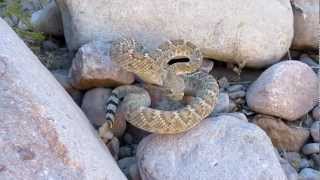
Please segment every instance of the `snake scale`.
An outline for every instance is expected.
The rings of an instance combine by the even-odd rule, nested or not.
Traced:
[[[160,110],[148,107],[151,101],[149,96],[145,89],[132,85],[121,86],[114,89],[106,104],[106,122],[100,127],[99,132],[102,137],[112,126],[115,120],[115,112],[121,100],[125,103],[126,109],[126,113],[125,117],[128,122],[141,129],[151,132],[161,134],[171,134],[183,132],[188,130],[195,126],[212,112],[218,97],[219,89],[217,82],[211,75],[197,70],[199,69],[202,63],[202,55],[199,49],[189,41],[179,40],[168,41],[162,44],[156,49],[150,52],[146,51],[141,44],[130,38],[122,38],[113,42],[110,54],[113,61],[117,63],[126,70],[134,73],[146,83],[157,85],[169,90],[167,96],[180,101],[185,94],[192,98],[183,108],[168,111],[164,110]],[[169,61],[176,58],[188,58],[189,62],[170,64]]]

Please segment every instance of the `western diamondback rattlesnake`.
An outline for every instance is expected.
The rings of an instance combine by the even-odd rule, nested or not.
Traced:
[[[200,68],[202,61],[202,56],[200,51],[196,46],[189,42],[182,40],[168,41],[159,46],[159,48],[149,53],[142,48],[144,47],[132,39],[121,39],[114,42],[111,49],[111,56],[113,61],[117,62],[120,66],[129,71],[134,73],[146,83],[154,84],[168,90],[168,97],[177,100],[181,100],[184,94],[191,96],[191,100],[182,108],[170,111],[161,110],[149,108],[150,102],[150,98],[147,92],[142,88],[133,85],[121,86],[113,90],[107,102],[106,111],[106,122],[99,130],[101,137],[111,128],[114,122],[114,115],[121,99],[123,98],[123,103],[126,103],[126,120],[133,125],[144,130],[155,133],[164,134],[170,134],[182,132],[192,128],[211,113],[217,100],[219,88],[215,79],[210,75],[200,71],[194,72]],[[189,59],[189,63],[183,63],[167,64],[171,59],[187,57]]]

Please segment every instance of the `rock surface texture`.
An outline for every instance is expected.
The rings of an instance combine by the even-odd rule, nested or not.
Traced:
[[[57,6],[54,0],[48,4],[42,9],[38,11],[33,13],[31,19],[31,23],[33,27],[33,30],[47,34],[59,36],[63,36],[63,30],[62,19],[59,8]]]
[[[273,145],[279,149],[289,151],[294,151],[298,152],[307,140],[308,139],[310,134],[308,130],[302,127],[290,127],[284,123],[281,119],[277,119],[270,116],[262,115],[257,115],[254,119],[254,123],[256,124],[265,131],[270,138],[271,138]]]
[[[134,75],[126,71],[121,68],[116,64],[111,61],[109,54],[110,47],[111,45],[106,42],[98,41],[93,41],[93,42],[86,44],[79,49],[76,56],[73,60],[72,66],[70,70],[71,82],[73,86],[78,89],[88,89],[96,87],[114,87],[125,84],[131,84],[134,80]]]
[[[108,151],[99,140],[96,133],[85,116],[51,74],[45,68],[36,57],[1,18],[0,21],[0,109],[1,113],[0,118],[0,179],[22,179],[26,180],[43,179],[118,179],[126,179],[118,167]]]
[[[293,0],[293,3],[296,8],[293,8],[294,12],[294,38],[293,42],[292,47],[296,49],[318,49],[319,47],[319,5],[320,1],[318,0]]]
[[[249,88],[247,92],[246,99],[249,107],[253,110],[260,113],[280,117],[291,121],[296,120],[312,109],[314,105],[314,101],[318,95],[318,80],[317,76],[309,66],[298,61],[283,61],[272,66],[263,72],[259,77]]]
[[[137,158],[140,175],[143,180],[153,179],[154,180],[165,180],[206,179],[221,179],[225,180],[244,179],[264,179],[285,180],[286,176],[283,171],[272,146],[271,142],[267,136],[261,129],[254,125],[243,121],[231,116],[221,116],[204,120],[196,127],[185,133],[173,135],[160,135],[152,134],[142,140],[139,145],[137,152]]]
[[[105,0],[97,0],[93,2],[90,0],[56,0],[57,3],[60,8],[62,14],[65,31],[66,40],[69,48],[73,50],[90,41],[100,38],[108,40],[113,40],[121,36],[131,36],[144,44],[147,49],[153,49],[166,40],[181,38],[192,42],[203,50],[206,57],[224,61],[230,61],[254,67],[259,67],[276,62],[286,53],[291,44],[293,37],[293,15],[291,6],[289,0],[262,0],[258,1],[244,0],[227,0],[223,1],[213,0],[214,1],[200,0],[196,1],[190,0],[169,0],[165,1],[159,0],[147,1],[133,0],[129,1],[123,0],[110,0],[107,4]]]

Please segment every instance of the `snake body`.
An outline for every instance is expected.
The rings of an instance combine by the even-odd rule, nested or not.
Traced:
[[[148,107],[150,104],[150,98],[147,92],[142,88],[132,85],[121,86],[114,89],[106,104],[106,118],[107,122],[100,128],[100,134],[112,127],[115,120],[115,112],[121,100],[126,104],[126,120],[133,125],[144,130],[155,133],[164,134],[171,134],[183,132],[188,130],[196,125],[211,113],[217,100],[219,89],[217,82],[211,75],[200,71],[195,72],[200,66],[202,62],[202,55],[195,45],[189,42],[182,40],[168,41],[159,46],[159,48],[149,53],[143,49],[142,45],[131,39],[121,39],[113,44],[111,51],[112,60],[116,62],[123,68],[134,73],[144,81],[144,82],[157,85],[168,90],[169,97],[180,100],[183,95],[191,96],[191,100],[182,108],[169,111],[155,109]],[[169,60],[179,57],[187,57],[190,62],[184,63],[168,64]]]

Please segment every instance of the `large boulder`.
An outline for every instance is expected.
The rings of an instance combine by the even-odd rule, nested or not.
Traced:
[[[45,68],[31,51],[6,23],[0,17],[0,113],[0,179],[22,179],[26,180],[43,179],[126,179],[117,166],[111,155],[102,143],[86,117],[63,88]]]
[[[137,155],[138,165],[141,177],[144,180],[152,179],[155,180],[160,180],[211,179],[221,179],[225,180],[244,179],[257,179],[286,180],[286,176],[282,169],[270,140],[266,134],[259,128],[253,124],[244,121],[228,115],[223,115],[217,117],[204,120],[197,126],[189,131],[184,133],[173,135],[160,135],[152,134],[142,140],[138,146]]]
[[[318,97],[318,82],[317,76],[309,66],[299,61],[283,61],[272,66],[263,72],[259,77],[249,88],[246,95],[248,106],[253,110],[260,113],[283,118],[291,121],[296,120],[311,110],[315,104],[314,100]]]
[[[103,38],[107,40],[113,40],[121,36],[131,36],[142,42],[149,50],[157,47],[167,39],[173,39],[182,38],[191,41],[203,50],[205,56],[211,58],[231,62],[244,63],[249,66],[255,67],[259,67],[276,62],[286,53],[290,46],[293,38],[293,15],[291,6],[289,0],[261,0],[257,1],[247,0],[196,0],[157,0],[149,1],[133,0],[129,1],[125,0],[95,0],[94,2],[90,0],[57,0],[57,3],[60,8],[63,19],[65,37],[69,48],[73,50],[90,41],[99,38]]]
[[[292,0],[294,13],[294,39],[292,45],[293,49],[318,49],[319,47],[319,5],[320,1],[318,0]]]

